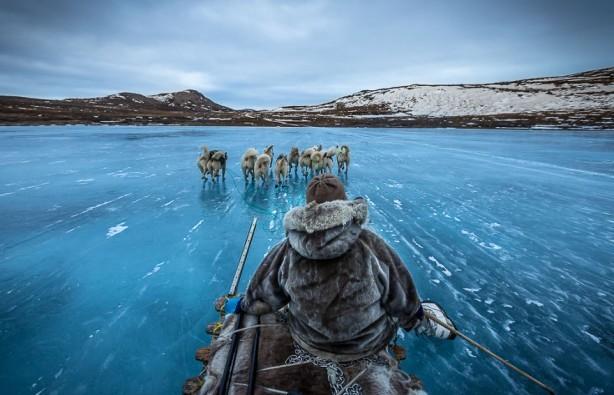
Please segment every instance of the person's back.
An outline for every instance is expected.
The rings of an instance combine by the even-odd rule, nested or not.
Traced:
[[[392,340],[398,327],[412,329],[423,317],[420,300],[409,272],[399,257],[378,235],[362,227],[367,222],[368,203],[362,199],[347,201],[343,186],[335,176],[314,177],[307,190],[307,205],[289,211],[284,220],[287,238],[270,251],[251,280],[241,307],[248,313],[261,314],[277,310],[288,304],[289,325],[293,337],[300,346],[315,355],[336,360],[352,360],[379,352]]]

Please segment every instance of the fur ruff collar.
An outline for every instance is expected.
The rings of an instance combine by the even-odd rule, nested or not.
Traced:
[[[366,201],[360,197],[352,201],[344,200],[337,200],[318,204],[314,201],[303,207],[297,207],[289,211],[284,218],[284,224],[286,231],[294,231],[305,232],[310,234],[316,232],[325,230],[352,222],[362,225],[367,222],[368,212],[368,205]]]

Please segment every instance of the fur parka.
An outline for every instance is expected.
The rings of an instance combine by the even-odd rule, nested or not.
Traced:
[[[267,254],[251,280],[242,303],[243,311],[259,315],[278,310],[287,304],[290,332],[297,343],[310,352],[321,357],[341,361],[354,360],[380,351],[392,340],[399,326],[409,330],[417,323],[416,314],[420,306],[418,294],[408,269],[391,247],[372,231],[363,228],[367,221],[368,203],[360,198],[353,201],[340,200],[318,204],[313,202],[304,207],[294,208],[285,215],[284,222],[287,237]]]

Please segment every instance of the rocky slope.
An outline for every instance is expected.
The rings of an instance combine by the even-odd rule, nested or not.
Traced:
[[[103,97],[89,98],[75,98],[60,100],[48,100],[9,96],[0,96],[0,124],[53,124],[112,123],[131,124],[195,122],[212,117],[219,113],[225,119],[235,111],[227,107],[216,103],[195,90],[187,90],[178,92],[164,93],[148,96],[135,93],[123,92]]]
[[[346,123],[360,122],[399,124],[437,124],[444,126],[490,127],[495,126],[522,126],[591,127],[614,127],[614,67],[564,76],[532,79],[486,84],[438,85],[411,85],[358,92],[320,105],[284,107],[275,110],[289,120],[311,118],[315,114],[339,119]]]
[[[103,97],[84,99],[67,99],[60,101],[67,103],[113,108],[119,108],[123,107],[127,108],[144,110],[149,109],[173,111],[207,112],[210,111],[228,111],[232,109],[216,103],[209,99],[199,92],[195,90],[187,90],[177,92],[154,94],[156,95],[146,96],[137,93],[123,92]]]
[[[406,127],[525,128],[586,128],[597,129],[614,128],[614,67],[564,76],[540,78],[485,84],[437,85],[413,85],[361,91],[320,105],[284,107],[268,111],[234,110],[216,103],[194,90],[190,90],[146,96],[134,93],[120,93],[100,98],[82,99],[48,100],[0,96],[0,124],[63,124],[80,123],[161,124],[320,126]]]

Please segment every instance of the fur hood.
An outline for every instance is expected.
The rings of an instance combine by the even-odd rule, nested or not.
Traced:
[[[359,225],[366,223],[368,215],[368,205],[366,201],[360,197],[352,201],[344,200],[338,200],[319,204],[312,202],[303,207],[298,207],[291,210],[285,215],[284,224],[286,231],[294,231],[305,232],[310,234],[353,222]]]
[[[321,203],[311,202],[307,206],[295,208],[288,212],[284,219],[284,224],[290,245],[302,256],[310,259],[321,260],[339,257],[349,250],[359,237],[362,230],[362,226],[366,223],[368,215],[368,204],[364,199],[359,198],[352,201],[342,200]]]

